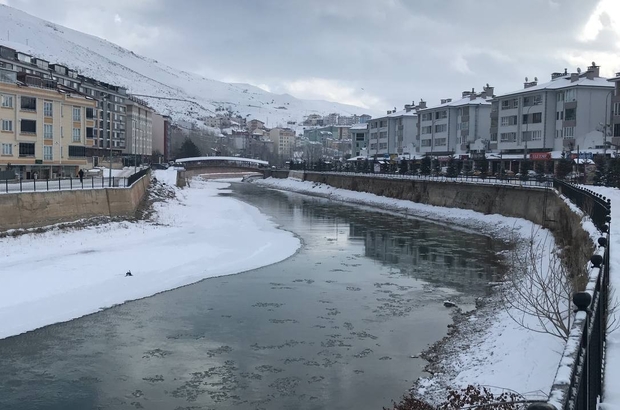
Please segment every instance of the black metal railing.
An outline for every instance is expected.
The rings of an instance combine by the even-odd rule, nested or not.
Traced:
[[[554,187],[589,216],[603,235],[598,240],[598,249],[590,260],[592,267],[585,291],[573,293],[573,303],[576,307],[574,320],[548,400],[529,405],[527,410],[555,409],[572,410],[582,410],[595,409],[603,394],[605,343],[607,327],[609,295],[610,255],[610,242],[611,204],[608,199],[590,190],[555,180]]]
[[[596,227],[602,232],[605,232],[606,218],[609,214],[611,205],[610,200],[599,194],[591,190],[583,188],[554,178],[553,183],[554,188],[558,190],[561,194],[565,196],[591,218]]]
[[[137,172],[127,178],[126,182],[126,186],[129,187],[135,182],[141,178],[149,173],[150,169],[151,168],[146,168],[139,171]]]
[[[138,180],[148,174],[149,168],[137,172],[128,177],[86,176],[82,178],[76,177],[72,177],[52,179],[31,179],[27,180],[17,179],[8,179],[0,180],[0,194],[10,193],[37,192],[72,190],[97,189],[115,187],[129,187]]]

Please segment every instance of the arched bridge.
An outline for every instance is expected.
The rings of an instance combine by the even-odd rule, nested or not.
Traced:
[[[183,166],[186,170],[186,176],[204,175],[208,178],[219,178],[240,177],[254,174],[258,174],[262,175],[264,170],[269,167],[269,163],[266,161],[248,158],[238,157],[210,156],[205,157],[196,157],[177,159],[176,163]]]

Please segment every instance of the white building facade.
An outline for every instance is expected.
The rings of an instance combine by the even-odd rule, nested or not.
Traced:
[[[474,145],[478,147],[486,147],[490,138],[491,110],[491,101],[493,97],[493,88],[487,85],[482,93],[476,93],[475,90],[462,92],[462,99],[454,101],[450,99],[445,99],[437,106],[426,108],[423,102],[423,108],[418,109],[419,129],[418,143],[416,147],[416,155],[423,156],[464,156],[469,154]]]
[[[595,150],[603,148],[604,143],[602,124],[609,120],[609,112],[614,86],[606,79],[599,76],[599,67],[594,64],[583,73],[553,73],[551,81],[541,84],[536,81],[526,82],[523,89],[498,96],[493,102],[490,149],[506,154],[523,154],[524,158],[534,151],[538,156],[549,152],[549,159],[559,157],[559,153],[580,150]]]

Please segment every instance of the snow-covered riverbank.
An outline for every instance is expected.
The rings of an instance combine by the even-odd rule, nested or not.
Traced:
[[[78,230],[63,231],[54,229],[38,234],[28,234],[0,239],[0,254],[3,260],[0,279],[0,338],[15,335],[47,325],[72,319],[121,303],[193,283],[205,278],[233,274],[278,262],[294,254],[301,243],[292,233],[281,230],[256,208],[232,198],[217,195],[230,184],[193,180],[190,188],[176,189],[176,199],[155,203],[156,222],[114,222]],[[166,172],[157,172],[158,180],[172,182]],[[133,277],[124,277],[128,269],[132,271]]]
[[[460,387],[475,384],[514,390],[529,398],[544,398],[549,391],[556,372],[563,346],[561,339],[547,334],[530,331],[515,323],[505,309],[499,308],[497,298],[491,298],[486,307],[479,309],[460,322],[457,335],[443,343],[432,367],[442,371],[417,382],[416,388],[420,395],[431,400],[444,399],[445,388],[449,386]],[[489,215],[467,210],[437,207],[365,193],[334,188],[327,185],[290,179],[277,179],[255,180],[257,184],[276,189],[287,190],[330,198],[337,201],[374,206],[438,222],[451,227],[466,227],[502,240],[522,239],[526,240],[533,239],[536,246],[541,246],[544,250],[543,261],[556,246],[550,232],[526,220],[495,215]],[[536,319],[531,317],[531,325],[535,326]],[[458,234],[455,230],[449,234]]]

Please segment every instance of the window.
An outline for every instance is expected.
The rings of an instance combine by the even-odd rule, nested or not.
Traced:
[[[422,121],[432,121],[432,113],[423,113],[422,116]]]
[[[86,130],[86,137],[87,139],[91,139],[95,137],[96,135],[96,131],[95,129],[91,127],[87,127]],[[357,134],[357,140],[360,140],[360,136],[361,136],[361,140],[364,140],[364,134]]]
[[[30,111],[36,111],[36,98],[32,97],[27,97],[23,96],[20,98],[21,104],[21,110]]]
[[[531,114],[524,114],[523,117],[522,122],[523,124],[534,123],[541,123],[542,121],[542,113],[533,113]]]
[[[507,126],[516,125],[517,123],[517,117],[516,115],[514,116],[507,116],[501,117],[501,126]]]
[[[94,119],[94,109],[92,108],[86,108],[86,119]]]
[[[526,106],[531,106],[538,105],[542,104],[542,96],[540,95],[535,95],[533,96],[523,97],[523,106],[528,107]]]
[[[11,155],[12,157],[12,144],[7,144],[3,143],[2,146],[2,155]]]
[[[2,95],[1,100],[1,106],[4,108],[13,108],[13,96],[6,95]]]
[[[447,131],[447,124],[437,124],[439,125],[435,125],[435,133],[439,133]]]
[[[620,115],[620,103],[614,103],[613,110],[613,115]]]
[[[35,153],[35,144],[33,143],[19,143],[19,157],[34,157]]]
[[[79,107],[73,107],[73,121],[77,122],[81,121],[81,108]]]
[[[425,139],[421,140],[421,146],[424,147],[430,147],[431,145],[431,140],[429,139]]]
[[[567,138],[574,137],[574,127],[565,127],[564,130],[564,137]]]
[[[510,101],[508,100],[503,100],[502,103],[501,108],[502,106],[502,110],[506,109],[510,109],[511,108],[510,103]]]
[[[49,161],[53,160],[53,146],[44,146],[44,158],[42,159]]]
[[[615,137],[620,137],[620,124],[614,124],[613,135]]]
[[[565,113],[564,117],[565,121],[574,121],[576,118],[576,110],[575,108],[565,109]]]
[[[569,102],[577,100],[576,99],[576,89],[569,89],[571,90],[566,90],[564,94],[565,94],[564,97],[565,101]]]
[[[71,146],[70,144],[69,149],[69,156],[72,157],[85,157],[85,147],[81,146]]]
[[[461,116],[468,116],[469,114],[469,107],[462,107],[458,109],[458,115]]]
[[[443,119],[447,118],[447,111],[445,110],[441,111],[437,111],[435,114],[435,118],[436,120]]]
[[[447,143],[447,139],[445,138],[438,138],[436,139],[435,140],[435,146],[445,146]]]
[[[49,124],[44,124],[44,138],[47,139],[53,139],[53,125]]]
[[[379,133],[379,138],[382,139],[387,138],[387,132],[385,131]]]
[[[371,145],[370,143],[370,149],[372,150],[376,150],[377,145],[376,143],[372,143]]]
[[[382,120],[379,122],[379,126],[380,128],[387,127],[387,122],[386,120]]]
[[[73,142],[80,142],[81,140],[81,129],[79,128],[73,128],[72,134],[72,138]]]
[[[510,132],[506,133],[501,133],[500,137],[500,141],[503,142],[516,142],[516,133],[514,132]]]
[[[379,150],[387,150],[387,143],[379,143]]]
[[[378,126],[378,122],[371,122],[371,128],[377,128]]]
[[[457,130],[468,130],[469,128],[469,122],[462,122],[457,124]]]
[[[20,123],[20,132],[24,134],[36,134],[36,121],[34,120],[28,120],[22,119]]]
[[[522,141],[538,141],[542,140],[542,133],[541,129],[536,131],[526,131],[522,133]]]
[[[2,126],[1,130],[4,131],[13,131],[13,124],[12,120],[2,120]]]
[[[432,132],[432,126],[423,126],[425,127],[421,127],[421,134],[431,134]]]
[[[559,92],[557,95],[557,102],[563,102],[564,100],[564,94],[563,92]]]
[[[44,116],[48,117],[52,117],[53,115],[53,103],[48,101],[45,101],[44,104]]]
[[[493,142],[497,142],[497,133],[491,133],[490,136],[490,141]]]
[[[556,130],[556,138],[562,138],[562,130]]]

